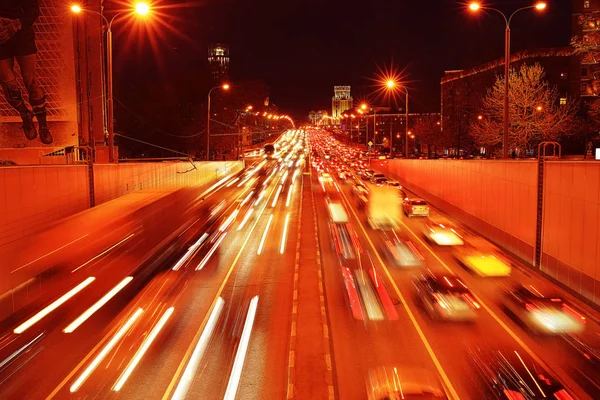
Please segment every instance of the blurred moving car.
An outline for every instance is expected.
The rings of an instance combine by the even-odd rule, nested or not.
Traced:
[[[387,179],[384,174],[380,173],[373,173],[370,178],[371,183],[375,183],[380,179]]]
[[[404,241],[399,238],[393,230],[391,234],[384,232],[382,235],[383,243],[381,249],[381,251],[388,261],[393,264],[402,267],[418,267],[423,264],[424,258],[417,248],[409,241]]]
[[[388,186],[393,187],[398,189],[402,189],[402,187],[399,182],[393,180],[389,180],[389,178],[386,183]]]
[[[422,199],[416,198],[405,198],[403,202],[402,207],[404,214],[409,217],[417,216],[421,216],[425,217],[429,216],[429,207],[426,201]]]
[[[373,175],[375,172],[375,171],[371,169],[366,169],[368,170],[364,170],[361,175],[361,179],[365,180],[366,181],[370,180],[370,179]]]
[[[398,400],[402,399],[411,400],[430,400],[447,399],[449,398],[444,388],[441,383],[438,375],[432,371],[422,368],[414,366],[408,367],[386,367],[382,366],[369,371],[366,381],[367,398],[370,400]]]
[[[443,224],[440,224],[430,221],[423,226],[423,233],[427,241],[442,246],[460,246],[464,245],[464,240],[454,229]]]
[[[473,398],[504,400],[529,400],[542,399],[573,400],[573,398],[561,384],[528,355],[511,349],[497,349],[486,346],[475,346],[468,351],[476,377],[480,384],[474,387],[482,393]]]
[[[534,333],[539,334],[553,335],[571,333],[578,333],[584,330],[586,322],[586,317],[565,302],[561,297],[555,296],[546,297],[532,285],[520,285],[507,292],[503,305],[504,311],[515,317],[527,328]]]
[[[372,177],[372,183],[373,183],[377,186],[382,186],[389,187],[385,184],[387,183],[387,178],[383,177],[378,177],[380,178],[374,179]]]
[[[437,274],[429,272],[418,276],[413,281],[417,298],[432,319],[460,321],[474,321],[477,317],[478,311],[481,307],[471,292],[467,287],[457,276]]]
[[[511,275],[511,265],[492,246],[478,245],[470,242],[455,253],[455,257],[460,264],[477,275],[484,277],[507,277]]]

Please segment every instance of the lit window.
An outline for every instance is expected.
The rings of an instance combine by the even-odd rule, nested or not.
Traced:
[[[581,91],[583,92],[587,91],[587,84],[583,83],[582,85],[581,83]]]
[[[568,73],[563,72],[560,76],[561,76],[561,79],[566,79],[568,77]]]
[[[562,98],[561,96],[560,101],[560,105],[565,105],[567,104],[567,100],[566,98]]]
[[[586,8],[586,9],[590,7],[590,3],[589,0],[585,0],[584,3],[584,8]]]

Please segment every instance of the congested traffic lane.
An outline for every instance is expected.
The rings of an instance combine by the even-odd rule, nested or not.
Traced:
[[[354,317],[349,304],[349,300],[342,275],[339,257],[332,248],[329,230],[327,222],[330,218],[322,189],[315,174],[313,176],[314,198],[318,220],[319,236],[325,285],[326,301],[330,323],[335,382],[338,396],[344,399],[362,399],[366,397],[366,388],[365,381],[369,371],[381,366],[421,368],[438,373],[451,396],[454,392],[454,385],[445,377],[446,373],[444,369],[437,361],[436,355],[428,350],[429,344],[427,338],[422,333],[420,324],[416,319],[414,308],[406,306],[406,296],[401,300],[394,292],[394,288],[385,276],[384,272],[376,259],[376,253],[370,244],[368,238],[359,226],[362,222],[350,212],[352,225],[356,228],[362,248],[365,250],[364,259],[368,252],[374,260],[376,269],[386,289],[393,298],[398,313],[397,320],[384,319],[380,321],[358,320]],[[346,202],[346,208],[350,209],[350,204]]]
[[[433,323],[421,312],[415,313],[443,366],[448,369],[448,374],[462,398],[481,398],[481,394],[476,390],[480,384],[473,379],[473,365],[467,356],[467,351],[475,347],[489,345],[494,348],[517,351],[524,356],[531,357],[547,367],[579,398],[598,398],[597,387],[591,382],[595,373],[590,367],[587,373],[579,367],[579,376],[573,376],[573,367],[577,366],[573,352],[565,348],[561,338],[533,338],[524,332],[522,328],[502,312],[500,305],[505,299],[505,293],[501,289],[509,279],[499,279],[481,278],[467,272],[457,264],[452,248],[428,245],[421,235],[423,220],[403,218],[400,235],[402,239],[412,241],[425,257],[424,265],[429,268],[449,274],[458,275],[472,290],[478,297],[483,309],[476,324],[469,326],[446,323]],[[397,268],[390,268],[390,272],[401,291],[412,293],[411,272]],[[543,291],[549,284],[538,278],[526,273],[525,269],[520,269],[513,274],[513,281],[536,285]],[[377,249],[381,246],[381,235],[368,228],[364,229]],[[412,295],[409,301],[411,308],[419,308]],[[596,325],[588,323],[587,331],[596,331]],[[366,217],[364,212],[357,212],[357,216],[364,221]],[[433,219],[446,216],[437,215],[434,209],[432,215]],[[460,338],[450,343],[447,337]],[[346,188],[347,197],[350,198],[350,191]],[[465,240],[472,239],[466,236]]]

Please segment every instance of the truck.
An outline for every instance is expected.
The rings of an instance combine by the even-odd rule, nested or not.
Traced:
[[[398,191],[393,188],[384,186],[380,187],[373,185],[368,193],[367,212],[367,219],[369,224],[372,229],[383,230],[397,229],[399,225],[401,209],[400,199]]]

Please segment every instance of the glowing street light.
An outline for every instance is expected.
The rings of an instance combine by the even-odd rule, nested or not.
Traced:
[[[145,16],[149,14],[151,9],[147,3],[139,2],[132,8],[116,13],[109,21],[105,15],[97,11],[83,8],[79,5],[75,4],[71,5],[70,9],[72,13],[77,14],[84,12],[98,15],[104,20],[106,27],[106,49],[107,59],[106,63],[107,67],[106,92],[107,91],[105,120],[108,139],[109,155],[109,162],[115,162],[114,151],[114,117],[113,94],[113,53],[112,26],[115,20],[120,16],[126,13],[134,12],[140,15]]]
[[[390,89],[391,89],[395,87],[396,86],[396,82],[393,80],[389,79],[388,81],[387,79],[386,86]]]
[[[360,106],[361,111],[362,110],[366,110],[368,107],[366,103],[362,103]]]
[[[504,96],[504,118],[503,141],[503,158],[508,159],[509,157],[508,149],[509,127],[509,87],[510,61],[510,26],[513,16],[521,11],[529,9],[535,9],[539,11],[544,10],[547,6],[547,2],[537,2],[536,4],[520,8],[515,11],[509,16],[500,10],[492,7],[483,6],[478,2],[472,2],[468,5],[471,11],[476,12],[480,10],[489,10],[501,14],[505,21],[505,68],[504,81],[505,85]]]

